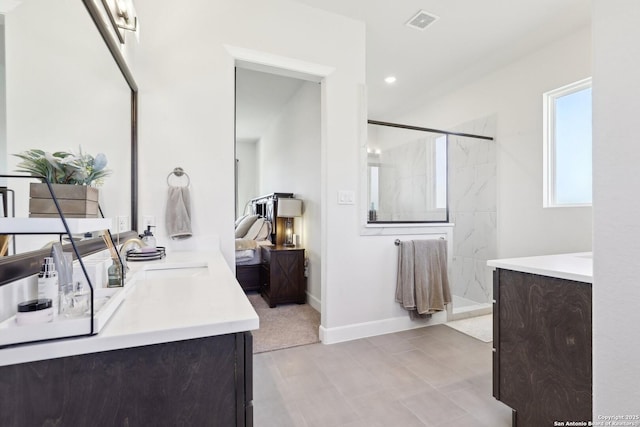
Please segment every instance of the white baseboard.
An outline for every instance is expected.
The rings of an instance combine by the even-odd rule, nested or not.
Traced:
[[[411,320],[408,315],[401,317],[391,318],[382,320],[349,325],[331,328],[319,327],[319,337],[322,343],[327,344],[331,344],[363,338],[390,333],[445,323],[447,320],[447,315],[445,311],[435,314],[429,319]]]
[[[322,304],[321,300],[317,298],[308,292],[307,293],[307,303],[316,310],[316,311],[321,312],[321,308]]]

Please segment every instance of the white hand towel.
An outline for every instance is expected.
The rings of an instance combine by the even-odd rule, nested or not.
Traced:
[[[190,205],[190,195],[189,188],[185,186],[178,187],[170,186],[168,192],[166,211],[166,225],[167,233],[171,239],[176,240],[186,239],[192,237]]]

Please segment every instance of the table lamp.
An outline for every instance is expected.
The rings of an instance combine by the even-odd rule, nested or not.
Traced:
[[[288,198],[279,198],[277,209],[278,209],[277,216],[285,219],[285,239],[284,246],[291,247],[295,246],[293,239],[293,218],[302,216],[302,201],[298,199]]]

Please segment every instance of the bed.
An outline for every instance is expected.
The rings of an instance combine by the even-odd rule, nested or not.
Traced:
[[[248,214],[243,215],[237,219],[235,224],[236,278],[245,292],[260,290],[261,255],[263,246],[270,246],[277,242],[277,205],[278,198],[293,198],[293,193],[273,193],[253,199],[247,205]]]
[[[273,245],[270,239],[272,229],[271,222],[257,214],[241,216],[236,222],[235,237],[236,278],[239,282],[245,291],[254,291],[259,290],[260,267],[261,261],[261,247],[265,245]]]

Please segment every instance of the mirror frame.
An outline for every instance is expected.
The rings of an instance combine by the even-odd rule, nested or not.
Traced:
[[[137,230],[137,226],[138,208],[137,204],[138,198],[138,125],[138,86],[128,65],[120,49],[119,44],[111,34],[109,25],[101,18],[101,14],[95,0],[82,0],[96,26],[122,74],[130,88],[131,92],[131,216],[131,230]]]
[[[138,87],[131,71],[121,51],[118,43],[110,32],[110,26],[102,19],[100,9],[96,4],[96,0],[82,0],[82,1],[122,74],[131,91],[131,106],[130,110],[131,126],[131,231],[120,233],[119,238],[126,239],[137,236],[137,232],[138,206],[138,112]],[[0,287],[13,282],[38,273],[42,259],[50,253],[50,249],[37,250],[0,258]],[[81,242],[77,245],[80,255],[86,255],[104,250],[106,246],[102,238],[98,237]],[[64,249],[69,250],[71,244],[63,245]]]

